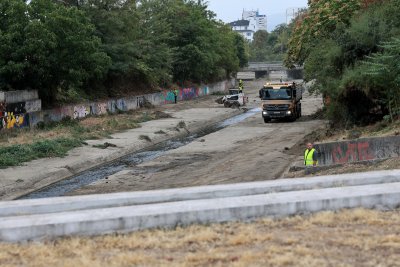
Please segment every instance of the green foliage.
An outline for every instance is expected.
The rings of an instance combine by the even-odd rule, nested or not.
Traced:
[[[245,40],[242,35],[241,35],[237,33],[234,36],[234,44],[236,48],[236,53],[239,60],[239,67],[244,67],[248,65],[249,57],[249,49],[247,44]]]
[[[108,57],[99,50],[100,40],[93,35],[95,29],[83,12],[75,8],[70,8],[57,4],[50,0],[34,0],[28,5],[21,0],[5,0],[0,3],[0,19],[2,23],[0,42],[0,74],[1,78],[0,89],[15,89],[38,88],[42,99],[48,102],[55,100],[58,94],[81,88],[91,79],[100,79],[107,70],[110,62]]]
[[[307,12],[298,17],[295,22],[295,26],[289,42],[289,49],[285,59],[287,67],[296,64],[303,64],[305,60],[313,49],[316,41],[323,38],[329,38],[334,31],[341,25],[348,25],[350,22],[353,16],[361,7],[361,0],[345,0],[339,1],[322,0],[318,1],[310,1]]]
[[[382,46],[384,52],[379,52],[371,55],[365,63],[367,65],[366,70],[363,74],[371,77],[370,79],[366,79],[368,87],[373,89],[373,91],[369,93],[375,96],[380,96],[381,103],[388,109],[390,121],[393,121],[395,116],[400,115],[400,75],[399,77],[400,69],[400,38],[393,38],[392,41],[384,42]]]
[[[17,166],[25,162],[30,161],[36,159],[48,157],[61,157],[66,155],[67,151],[73,148],[78,147],[82,145],[81,139],[59,138],[52,140],[44,140],[35,142],[31,144],[18,145],[14,145],[6,147],[0,147],[0,168],[5,168],[11,166]]]
[[[270,33],[264,30],[257,31],[254,35],[253,41],[250,45],[250,61],[279,61],[283,60],[284,55],[287,49],[287,45],[291,30],[291,26],[287,26],[286,24],[280,24]]]
[[[226,25],[214,19],[215,15],[207,9],[207,5],[204,1],[184,0],[147,0],[139,1],[103,0],[67,0],[63,1],[43,0],[33,0],[28,4],[23,0],[5,0],[0,2],[0,90],[40,89],[40,96],[48,106],[57,102],[79,101],[83,97],[100,97],[113,94],[130,93],[138,88],[168,87],[173,82],[182,83],[188,81],[200,83],[223,79],[247,64],[248,54],[246,43]]]
[[[295,63],[304,63],[305,69],[305,79],[309,81],[313,80],[313,90],[322,94],[329,101],[328,114],[330,119],[345,125],[349,123],[365,123],[384,117],[394,120],[400,111],[399,79],[398,74],[400,70],[398,66],[400,52],[398,39],[400,22],[399,23],[400,3],[394,0],[380,1],[353,1],[346,1],[349,6],[347,11],[325,1],[318,1],[312,2],[306,14],[298,18],[297,24],[290,42],[286,61],[288,65]]]

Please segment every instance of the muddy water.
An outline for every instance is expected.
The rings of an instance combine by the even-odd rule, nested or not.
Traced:
[[[145,162],[153,160],[163,155],[168,151],[175,149],[188,144],[199,138],[227,127],[238,123],[262,111],[260,108],[254,108],[249,110],[246,112],[223,121],[213,126],[191,135],[178,139],[174,139],[166,141],[146,149],[123,157],[115,161],[99,166],[53,184],[44,188],[21,197],[18,199],[31,199],[62,196],[94,182],[107,177],[123,170]]]

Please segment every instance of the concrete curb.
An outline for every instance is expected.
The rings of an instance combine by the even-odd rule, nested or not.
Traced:
[[[135,192],[120,193],[62,197],[8,201],[0,202],[0,217],[40,214],[93,209],[138,205],[194,200],[204,199],[223,198],[275,193],[339,187],[345,187],[365,185],[375,185],[387,183],[395,183],[400,182],[400,170],[382,171],[363,173],[354,173],[350,175],[340,175],[322,176],[309,178],[284,179],[271,181],[205,186]]]
[[[171,227],[196,223],[202,224],[243,220],[250,220],[263,217],[277,217],[316,212],[326,210],[335,210],[360,207],[369,208],[384,207],[392,209],[400,206],[400,170],[350,174],[331,176],[321,176],[308,179],[302,178],[238,184],[209,186],[125,193],[13,201],[0,203],[0,240],[10,242],[52,238],[70,235],[96,235],[117,232],[126,232],[157,227]]]
[[[194,200],[182,202],[173,202],[89,210],[11,217],[2,218],[0,222],[0,240],[11,242],[52,238],[70,235],[95,235],[116,232],[125,232],[158,227],[172,227],[197,223],[201,224],[254,219],[267,216],[277,217],[316,212],[326,210],[335,210],[360,207],[369,208],[380,206],[395,208],[400,205],[400,183],[378,184],[373,187],[368,185],[349,187],[321,189],[279,193],[266,194],[251,196]]]

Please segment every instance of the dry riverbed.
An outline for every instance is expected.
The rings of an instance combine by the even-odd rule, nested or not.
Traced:
[[[108,235],[96,237],[66,238],[42,242],[31,242],[20,244],[8,244],[0,243],[0,266],[7,266],[319,266],[399,266],[400,258],[400,211],[377,211],[358,209],[336,212],[324,212],[312,215],[297,216],[283,219],[267,219],[246,223],[237,223],[215,224],[203,226],[196,225],[171,229],[158,229],[141,231],[122,235]],[[236,133],[228,139],[224,134],[199,139],[190,146],[174,152],[154,161],[149,162],[137,167],[142,169],[163,167],[164,171],[158,174],[149,174],[143,175],[131,169],[105,180],[83,189],[75,194],[122,191],[129,190],[131,183],[133,190],[169,187],[174,180],[177,187],[200,184],[239,182],[265,179],[267,173],[271,179],[279,178],[290,163],[298,154],[286,154],[300,148],[308,130],[324,128],[325,122],[314,120],[311,116],[294,123],[275,122],[265,125],[259,115],[230,130]],[[199,107],[208,108],[212,101],[212,95],[208,99],[168,106],[172,110]],[[255,91],[264,82],[260,81],[251,84],[250,100],[255,108],[258,104]],[[316,97],[308,97],[310,111],[309,115],[319,107],[321,101]],[[397,160],[380,163],[388,168],[396,167]],[[117,184],[123,176],[125,184]],[[270,140],[271,134],[280,138]],[[338,168],[349,173],[349,168]],[[265,143],[270,144],[266,149]],[[338,139],[344,138],[338,135]]]

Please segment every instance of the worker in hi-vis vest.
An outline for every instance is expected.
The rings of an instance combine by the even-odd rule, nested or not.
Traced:
[[[312,143],[307,143],[307,147],[304,153],[304,163],[306,167],[315,166],[317,166],[318,163],[317,158],[317,153]]]

